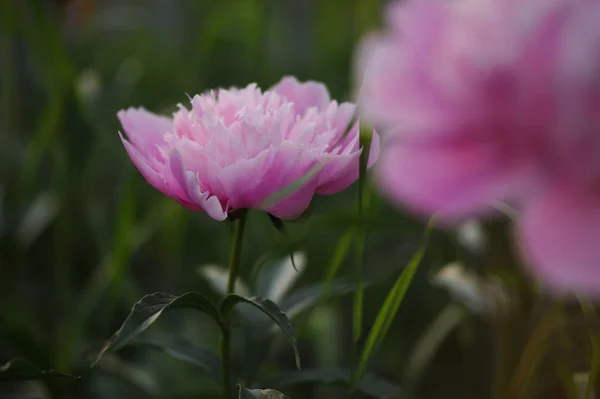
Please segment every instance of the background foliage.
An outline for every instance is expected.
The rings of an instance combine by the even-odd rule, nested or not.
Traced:
[[[217,86],[242,86],[255,81],[264,89],[288,74],[324,82],[337,100],[351,99],[352,52],[363,34],[380,24],[382,0],[88,0],[70,1],[4,0],[0,2],[0,336],[0,362],[21,357],[42,370],[53,370],[83,377],[24,384],[0,383],[0,395],[52,395],[57,398],[219,398],[219,386],[200,368],[140,344],[106,356],[93,370],[88,367],[107,339],[121,325],[134,303],[146,293],[161,291],[179,295],[194,289],[216,300],[215,277],[199,273],[201,264],[227,265],[230,243],[229,225],[186,210],[151,188],[133,167],[118,138],[118,109],[141,105],[155,112],[169,113],[189,96]],[[421,244],[424,225],[390,208],[381,198],[373,198],[373,211],[367,216],[356,215],[356,185],[342,194],[316,199],[312,215],[287,225],[287,235],[275,230],[265,215],[250,213],[244,245],[241,277],[252,290],[265,292],[264,259],[284,259],[293,249],[306,252],[306,266],[291,290],[310,299],[312,304],[292,317],[304,368],[330,370],[294,386],[258,386],[279,389],[291,398],[347,398],[347,371],[354,363],[351,292],[354,285],[355,244],[350,242],[347,256],[335,249],[351,227],[368,231],[364,277],[367,282],[361,336],[357,344],[359,352],[392,284]],[[356,394],[383,397],[402,382],[410,353],[425,328],[449,301],[447,293],[429,283],[432,272],[458,257],[452,238],[437,231],[432,237],[423,262],[387,335],[370,360],[367,392]],[[412,391],[403,390],[399,397],[482,399],[488,382],[489,342],[472,333],[484,323],[475,317],[448,336]],[[267,337],[247,326],[235,333],[237,369],[256,371],[256,380],[273,384],[295,370],[294,354],[280,330]],[[155,333],[173,332],[197,346],[217,352],[216,328],[207,317],[174,309],[149,328]],[[321,298],[322,285],[336,260],[341,261],[341,279],[331,284],[329,295]],[[256,370],[251,353],[242,351],[249,341],[270,357]]]

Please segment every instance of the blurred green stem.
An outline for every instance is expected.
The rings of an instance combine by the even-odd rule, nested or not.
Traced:
[[[530,381],[531,382],[538,365],[546,353],[549,338],[557,320],[563,309],[561,302],[554,302],[546,305],[526,345],[522,351],[521,356],[513,375],[509,387],[508,398],[523,398],[528,397]]]
[[[352,357],[352,370],[355,371],[357,357],[357,346],[362,336],[364,292],[364,281],[363,272],[365,260],[365,253],[367,237],[367,231],[363,229],[358,231],[356,245],[356,266],[355,271],[357,284],[357,288],[353,298],[353,334]],[[362,216],[367,213],[371,201],[372,191],[368,185],[367,178],[368,161],[372,139],[372,132],[367,129],[363,129],[359,131],[359,138],[362,151],[359,162],[358,201],[358,214]]]
[[[240,216],[234,222],[233,237],[229,267],[229,275],[227,287],[227,295],[234,293],[237,277],[239,270],[239,266],[241,255],[242,243],[247,212],[244,210]],[[221,349],[224,399],[231,399],[233,396],[231,377],[231,364],[230,341],[230,325],[228,320],[224,320],[222,331]]]

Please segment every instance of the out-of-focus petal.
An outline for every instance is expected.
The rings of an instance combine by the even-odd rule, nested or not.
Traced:
[[[600,246],[598,240],[600,236],[600,193],[591,187],[584,189],[567,184],[558,184],[536,201],[532,201],[524,210],[518,222],[518,236],[525,257],[533,274],[538,277],[549,287],[558,292],[571,292],[600,296]]]
[[[523,186],[531,181],[532,169],[524,160],[499,157],[493,145],[471,141],[467,141],[463,143],[431,145],[400,143],[390,143],[381,156],[376,169],[380,187],[390,198],[403,203],[412,210],[425,215],[435,215],[441,219],[459,219],[464,216],[489,212],[496,201],[511,200],[513,195],[520,193]]]

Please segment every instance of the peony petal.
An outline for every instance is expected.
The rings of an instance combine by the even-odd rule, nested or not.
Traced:
[[[130,158],[136,167],[149,183],[164,194],[169,195],[169,193],[163,178],[159,172],[149,165],[155,162],[147,160],[145,156],[133,146],[130,142],[125,139],[121,133],[119,133],[122,142]]]
[[[349,186],[358,179],[359,173],[359,166],[360,150],[351,154],[338,155],[334,155],[324,161],[325,165],[319,175],[318,186],[316,192],[320,194],[330,195],[341,191]]]
[[[117,115],[129,140],[146,158],[165,161],[157,146],[164,145],[164,134],[173,130],[173,123],[171,119],[151,113],[142,108],[128,108],[130,109],[118,111]]]
[[[261,197],[254,207],[264,210],[281,219],[293,219],[301,215],[308,207],[311,201],[318,183],[318,173],[310,178],[296,191],[273,205],[263,202],[271,196],[283,190],[307,176],[317,164],[315,157],[305,148],[289,141],[283,141],[269,170],[263,177],[261,184],[256,187],[257,197]]]
[[[227,214],[217,197],[206,192],[201,191],[196,174],[185,169],[183,158],[178,150],[172,150],[169,155],[168,163],[172,176],[172,180],[167,180],[167,184],[171,190],[171,195],[185,207],[195,210],[204,210],[211,217],[216,220],[221,221],[227,219]]]
[[[538,201],[532,201],[524,211],[518,223],[518,234],[525,258],[529,260],[532,273],[537,276],[553,290],[600,296],[600,246],[597,241],[600,236],[600,195],[587,188],[583,190],[568,184],[560,184],[549,191]]]
[[[294,77],[285,77],[271,89],[293,103],[296,114],[303,115],[308,108],[314,107],[321,111],[325,110],[331,100],[327,89],[323,84],[312,81],[300,82]]]
[[[260,186],[265,179],[265,175],[270,169],[274,161],[278,150],[274,147],[270,147],[262,152],[252,159],[242,159],[222,170],[219,177],[222,186],[229,200],[229,205],[234,209],[249,208],[258,201],[264,199],[264,190]]]
[[[525,189],[533,186],[531,168],[527,160],[496,153],[497,149],[491,144],[473,141],[461,143],[434,145],[413,144],[396,142],[388,144],[379,161],[377,171],[380,186],[391,198],[403,202],[414,211],[428,215],[436,214],[440,219],[456,220],[466,215],[489,212],[496,201],[518,198],[525,195]]]
[[[319,185],[317,189],[317,193],[327,195],[333,194],[343,190],[349,186],[359,178],[359,161],[361,150],[352,153],[334,156],[328,160],[323,170],[319,176]],[[369,168],[375,163],[379,156],[380,143],[378,134],[374,130],[372,139],[368,164]]]

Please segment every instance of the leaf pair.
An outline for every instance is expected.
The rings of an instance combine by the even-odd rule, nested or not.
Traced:
[[[0,367],[0,382],[15,381],[42,380],[53,378],[57,378],[78,379],[79,377],[51,370],[46,371],[42,370],[25,360],[21,359],[14,359],[9,361]]]
[[[92,365],[93,366],[108,352],[115,351],[131,343],[158,348],[175,357],[197,365],[209,372],[218,381],[221,377],[217,377],[220,363],[215,355],[190,345],[183,341],[169,340],[135,340],[137,336],[149,327],[165,312],[172,309],[190,308],[198,310],[210,316],[221,329],[228,328],[227,322],[229,314],[237,304],[244,303],[257,308],[273,320],[289,338],[294,350],[297,368],[300,368],[300,359],[297,342],[289,320],[283,311],[273,302],[267,299],[252,297],[248,298],[235,294],[231,294],[225,297],[218,308],[205,296],[196,292],[189,292],[179,296],[162,293],[156,293],[147,295],[134,305],[130,313],[119,330],[114,334],[101,351]]]

